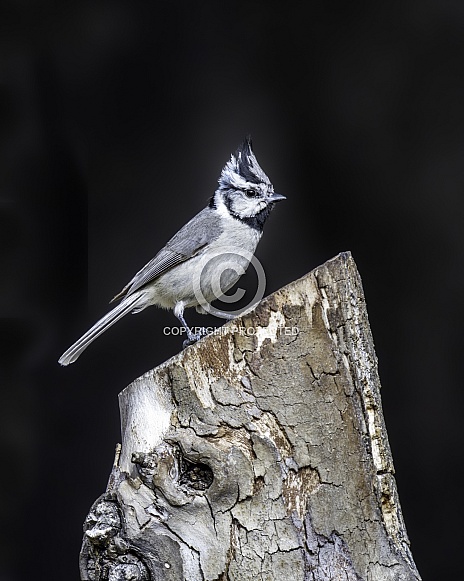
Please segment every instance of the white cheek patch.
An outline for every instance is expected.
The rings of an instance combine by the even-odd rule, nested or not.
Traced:
[[[268,205],[262,200],[257,201],[255,200],[250,200],[254,203],[249,205],[252,207],[247,208],[251,213],[249,214],[250,216],[258,214],[261,211]]]
[[[232,203],[232,211],[241,217],[251,217],[257,214],[267,206],[266,202],[262,200],[258,200],[254,198],[244,198],[239,195]]]

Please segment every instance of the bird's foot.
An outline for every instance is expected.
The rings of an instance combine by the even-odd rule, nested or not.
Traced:
[[[237,314],[234,314],[216,309],[215,309],[213,313],[212,314],[217,317],[220,318],[224,319],[228,321],[235,319],[237,316]]]
[[[189,329],[188,333],[188,337],[183,343],[183,349],[195,343],[203,337],[207,335],[208,333],[206,329],[202,327],[202,328],[198,329],[198,333],[192,333]]]

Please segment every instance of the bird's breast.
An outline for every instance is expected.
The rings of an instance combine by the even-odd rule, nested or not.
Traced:
[[[221,234],[193,257],[169,270],[150,285],[150,302],[166,308],[172,308],[177,303],[181,301],[187,306],[195,306],[206,302],[210,303],[224,294],[234,285],[245,272],[255,251],[261,235],[254,230],[234,220],[233,227],[225,228]]]

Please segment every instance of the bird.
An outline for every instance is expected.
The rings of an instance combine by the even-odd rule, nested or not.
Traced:
[[[184,319],[184,309],[194,307],[202,314],[212,312],[210,303],[231,288],[245,271],[263,234],[263,227],[276,203],[287,198],[283,195],[275,192],[272,183],[259,165],[253,150],[251,137],[247,136],[223,168],[218,181],[218,186],[206,207],[197,214],[173,236],[152,260],[148,262],[110,302],[121,301],[60,356],[59,362],[63,367],[73,363],[94,340],[128,313],[135,314],[152,305],[171,310],[185,330],[187,337],[183,344],[184,348],[194,343],[207,333],[203,328],[195,334]],[[227,320],[234,317],[227,312],[214,311]]]

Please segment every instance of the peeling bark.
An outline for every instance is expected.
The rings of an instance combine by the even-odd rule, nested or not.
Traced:
[[[106,492],[95,503],[86,520],[80,562],[81,580],[134,580],[211,581],[216,580],[367,581],[420,580],[410,550],[397,492],[392,459],[382,412],[377,364],[360,277],[350,253],[344,253],[265,299],[251,311],[221,328],[221,334],[209,336],[133,382],[120,395],[122,447],[118,452]],[[243,334],[240,329],[254,329],[254,335]]]

